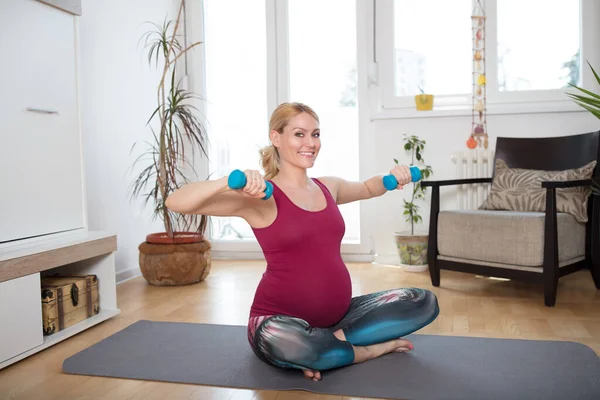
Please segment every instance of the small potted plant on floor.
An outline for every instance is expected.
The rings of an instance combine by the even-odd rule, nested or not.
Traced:
[[[132,186],[132,197],[144,196],[145,204],[154,202],[154,216],[162,219],[166,231],[148,234],[145,241],[139,245],[139,264],[143,276],[151,285],[179,285],[195,283],[205,279],[211,268],[210,245],[204,235],[208,221],[205,215],[186,215],[174,213],[165,207],[165,201],[170,194],[190,181],[188,175],[193,168],[193,155],[199,151],[206,156],[207,133],[199,111],[193,103],[199,97],[183,87],[178,76],[178,62],[185,60],[185,53],[202,42],[197,42],[189,45],[181,42],[178,32],[184,22],[183,13],[184,5],[182,0],[176,21],[165,21],[163,25],[152,24],[155,28],[142,36],[148,51],[148,62],[161,68],[161,80],[157,84],[157,104],[147,123],[152,133],[152,141],[145,142],[150,149],[136,159],[135,164],[146,162]]]
[[[415,234],[415,224],[422,223],[422,216],[419,214],[420,208],[417,202],[425,199],[426,190],[419,182],[414,183],[410,201],[403,199],[403,204],[405,221],[410,224],[410,232],[395,232],[395,241],[399,254],[401,266],[407,271],[416,272],[421,272],[427,270],[427,253],[428,233]],[[421,171],[422,179],[427,179],[433,172],[431,166],[426,165],[422,155],[425,147],[426,142],[413,135],[404,135],[404,150],[410,153],[411,161],[411,165],[417,165]],[[395,164],[399,164],[398,160],[394,159]]]

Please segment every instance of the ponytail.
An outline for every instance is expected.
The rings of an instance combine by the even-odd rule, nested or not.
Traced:
[[[279,154],[277,148],[272,144],[265,147],[260,150],[260,162],[265,174],[264,177],[265,180],[269,180],[275,177],[278,173],[280,168],[279,161]]]

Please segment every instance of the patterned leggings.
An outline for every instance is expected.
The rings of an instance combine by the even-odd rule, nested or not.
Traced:
[[[313,328],[303,319],[282,315],[260,316],[250,318],[248,326],[248,339],[255,354],[263,361],[278,367],[316,370],[321,371],[345,366],[354,363],[354,351],[352,346],[366,346],[399,338],[418,330],[432,322],[440,314],[437,299],[433,293],[427,290],[411,288],[382,291],[353,298],[349,310],[339,323],[329,328]],[[347,341],[339,340],[333,333],[342,328]]]

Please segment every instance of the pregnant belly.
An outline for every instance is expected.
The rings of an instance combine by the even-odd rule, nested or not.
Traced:
[[[351,301],[351,283],[348,271],[344,268],[340,271],[330,271],[324,275],[322,270],[317,274],[306,273],[301,275],[282,273],[265,273],[257,290],[253,307],[253,313],[288,315],[306,320],[313,327],[328,327],[339,321],[347,311]]]

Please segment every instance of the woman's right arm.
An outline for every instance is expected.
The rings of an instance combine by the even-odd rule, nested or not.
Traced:
[[[216,180],[202,181],[187,184],[169,195],[165,202],[165,206],[169,209],[175,212],[185,214],[197,214],[215,216],[233,216],[244,217],[249,206],[256,205],[256,200],[265,197],[264,188],[267,186],[258,171],[244,171],[247,177],[248,184],[241,190],[234,190],[228,187],[228,177],[224,177]]]

